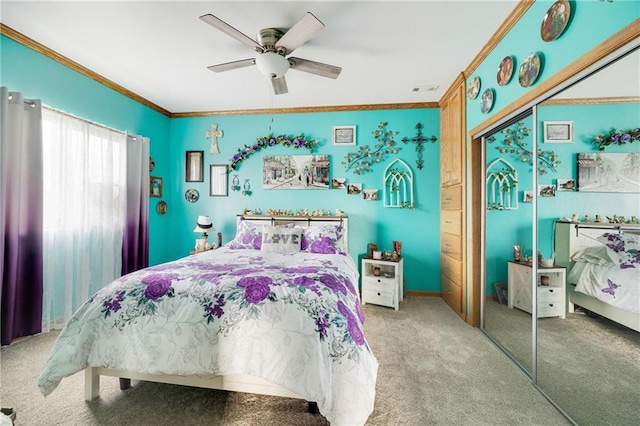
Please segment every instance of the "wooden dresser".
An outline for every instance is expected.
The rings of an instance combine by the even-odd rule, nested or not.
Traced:
[[[465,237],[466,233],[465,216],[465,187],[464,183],[465,169],[465,81],[462,73],[440,101],[441,113],[441,181],[440,227],[441,235],[441,291],[442,297],[451,308],[462,318],[466,321],[466,302]]]

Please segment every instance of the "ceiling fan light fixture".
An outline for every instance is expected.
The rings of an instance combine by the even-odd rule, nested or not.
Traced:
[[[290,65],[287,59],[275,52],[268,51],[259,55],[255,60],[257,67],[262,74],[271,78],[280,78],[286,73]]]

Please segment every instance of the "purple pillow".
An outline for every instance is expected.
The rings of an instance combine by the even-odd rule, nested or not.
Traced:
[[[343,235],[344,229],[342,225],[321,225],[319,226],[311,226],[303,229],[303,234],[301,246],[301,251],[322,254],[346,254],[346,250],[343,241]]]

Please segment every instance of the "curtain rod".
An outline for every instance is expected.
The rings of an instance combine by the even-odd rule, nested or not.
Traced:
[[[56,108],[43,104],[43,108],[47,109],[51,111],[66,115],[87,123],[118,133],[129,136],[127,132],[117,129],[111,127],[88,119],[83,118]],[[136,136],[131,136],[134,137]]]

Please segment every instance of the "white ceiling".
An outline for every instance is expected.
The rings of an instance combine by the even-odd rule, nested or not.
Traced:
[[[190,1],[22,1],[1,0],[0,19],[4,24],[172,113],[248,109],[423,102],[437,102],[459,73],[465,70],[517,4],[518,0],[388,1]],[[286,72],[289,94],[272,96],[271,82],[253,66],[219,74],[209,71],[206,66],[253,57],[254,53],[250,48],[198,19],[200,15],[211,13],[255,40],[258,30],[266,27],[289,28],[309,10],[325,24],[325,28],[294,52],[295,56],[342,67],[342,74],[335,80],[293,70]],[[412,91],[413,86],[439,86],[436,91]]]

